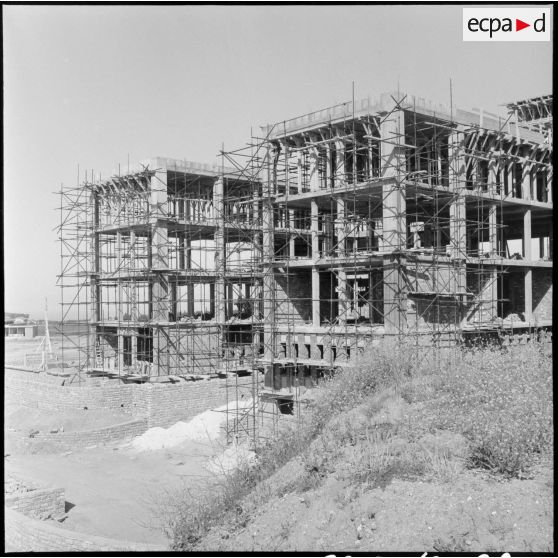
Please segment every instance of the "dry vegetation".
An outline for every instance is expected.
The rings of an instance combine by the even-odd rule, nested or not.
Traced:
[[[338,550],[383,550],[492,551],[552,551],[551,506],[537,508],[542,497],[552,501],[552,482],[528,484],[548,464],[552,449],[552,362],[548,347],[534,343],[525,346],[497,349],[464,350],[441,355],[437,367],[418,359],[414,349],[403,344],[373,348],[351,369],[340,372],[319,387],[318,394],[296,429],[288,427],[259,452],[256,466],[245,466],[215,479],[209,489],[168,498],[162,513],[174,550]],[[392,506],[415,507],[417,515],[428,503],[431,517],[412,518],[416,525],[395,535],[379,528],[383,516],[386,526],[395,523]],[[513,502],[514,495],[527,501],[532,493],[535,512],[524,502]],[[331,504],[330,515],[320,520],[320,509]],[[296,521],[297,513],[309,523],[303,531]],[[316,513],[310,514],[308,508],[297,511],[295,504],[307,508],[316,505]],[[433,520],[434,527],[421,527],[422,520]],[[312,521],[316,522],[320,535],[312,535]],[[289,501],[289,511],[280,511]],[[262,528],[266,536],[256,535]]]

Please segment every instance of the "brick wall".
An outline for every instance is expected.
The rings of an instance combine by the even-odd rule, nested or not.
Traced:
[[[39,433],[33,438],[23,437],[16,443],[17,450],[26,453],[57,453],[79,449],[94,445],[101,445],[111,441],[122,440],[140,435],[148,428],[148,423],[145,418],[141,418],[126,422],[116,425],[95,430],[90,430],[75,432],[43,433]]]
[[[28,492],[23,492],[5,495],[5,506],[9,508],[29,516],[40,518],[46,518],[51,515],[55,516],[65,514],[65,492],[63,488],[38,488],[36,489],[30,488]]]
[[[289,315],[289,320],[294,320],[295,323],[309,323],[312,319],[312,282],[311,273],[307,271],[302,272],[290,270],[288,278],[285,273],[275,272],[274,277],[276,284],[275,292],[276,310],[276,319],[278,322],[285,321],[285,316]]]
[[[95,385],[90,384],[66,386],[54,385],[44,380],[45,376],[29,372],[7,369],[5,373],[5,396],[7,401],[13,401],[25,406],[38,408],[55,412],[71,410],[87,410],[102,409],[124,413],[123,418],[127,415],[131,418],[146,419],[148,427],[157,426],[168,426],[180,420],[189,420],[201,412],[226,404],[225,379],[212,379],[182,382],[175,384],[123,384],[108,382]],[[112,433],[119,436],[127,435],[131,428],[134,431],[138,425],[131,423],[125,425],[123,420],[123,424],[116,426]],[[91,434],[91,443],[99,443],[110,431],[103,429]],[[60,433],[52,436],[59,437]]]
[[[532,274],[533,311],[534,317],[540,320],[552,320],[552,269],[533,269]]]
[[[409,290],[420,292],[431,292],[448,293],[455,290],[455,278],[457,274],[451,264],[440,262],[435,263],[433,262],[413,261],[407,260],[404,270],[406,280]]]
[[[80,533],[59,527],[54,523],[33,519],[11,509],[6,509],[5,518],[5,549],[9,552],[67,552],[130,551],[134,552],[149,551],[153,552],[167,550],[162,546],[153,545],[106,538]]]
[[[142,386],[137,386],[146,388],[143,392],[137,391],[136,394],[144,396],[146,415],[149,427],[158,426],[167,427],[180,420],[188,420],[203,412],[226,404],[225,379],[212,379],[176,384],[157,384]]]

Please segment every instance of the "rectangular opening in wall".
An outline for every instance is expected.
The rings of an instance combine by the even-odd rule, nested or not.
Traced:
[[[312,256],[310,254],[311,248],[310,242],[302,238],[298,237],[294,239],[294,257],[301,258],[308,258]]]
[[[308,344],[303,345],[305,346],[306,354],[306,358],[310,359],[311,357],[311,346],[312,345]]]
[[[535,176],[536,188],[536,200],[542,202],[548,202],[547,187],[547,180],[546,171],[542,170],[537,172]]]
[[[140,361],[153,362],[153,339],[152,332],[151,328],[138,328],[137,351],[137,360]]]
[[[132,336],[123,336],[123,362],[124,366],[131,366],[132,362]]]
[[[523,167],[521,163],[515,162],[513,165],[513,196],[517,198],[522,198],[522,189],[523,171]]]
[[[503,274],[501,291],[502,295],[501,301],[502,307],[500,314],[505,319],[509,319],[513,321],[525,321],[525,276],[523,270],[518,271],[510,271],[509,273]]]

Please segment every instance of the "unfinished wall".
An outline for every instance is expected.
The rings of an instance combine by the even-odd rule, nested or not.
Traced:
[[[538,269],[534,268],[532,272],[533,310],[534,319],[543,320],[552,320],[552,269]]]
[[[42,454],[59,453],[66,451],[72,451],[94,445],[102,445],[109,442],[125,440],[140,435],[148,429],[148,421],[144,418],[125,421],[116,425],[98,429],[73,432],[60,432],[56,433],[46,432],[40,432],[33,437],[23,436],[14,442],[17,452],[34,454],[38,453]]]
[[[65,512],[65,492],[63,488],[58,488],[41,486],[29,481],[9,476],[5,481],[5,507],[38,519],[46,519],[50,517],[62,516]]]
[[[276,283],[275,296],[276,318],[277,322],[292,320],[297,323],[309,323],[312,319],[312,283],[311,274],[309,270],[301,271],[290,270],[284,273],[277,272],[273,275]]]
[[[6,552],[91,552],[108,551],[132,552],[161,551],[166,549],[160,546],[105,538],[78,532],[58,527],[56,523],[36,520],[11,509],[5,509],[5,540]]]
[[[69,410],[104,409],[133,417],[146,419],[148,427],[157,426],[168,426],[180,420],[189,420],[199,413],[226,404],[225,381],[221,379],[200,380],[175,384],[121,384],[110,382],[104,382],[100,385],[66,386],[55,385],[43,380],[45,375],[7,369],[5,375],[6,400],[22,405],[57,412]]]

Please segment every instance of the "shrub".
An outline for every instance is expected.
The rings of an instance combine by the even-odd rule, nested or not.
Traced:
[[[507,476],[522,476],[533,462],[534,457],[552,445],[552,365],[550,355],[544,353],[537,343],[512,348],[506,351],[488,349],[464,352],[461,364],[447,372],[446,381],[438,387],[442,394],[442,404],[439,408],[439,426],[452,428],[463,433],[471,443],[471,464],[492,470]]]

